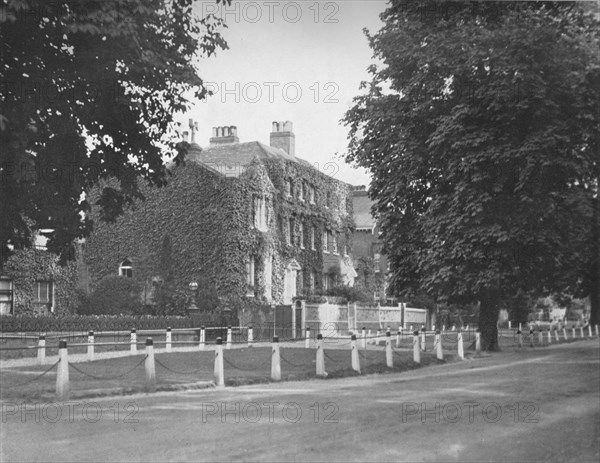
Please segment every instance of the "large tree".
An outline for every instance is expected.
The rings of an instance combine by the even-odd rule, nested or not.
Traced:
[[[31,246],[33,230],[50,229],[48,249],[70,258],[74,238],[86,236],[91,230],[91,221],[85,214],[90,207],[83,194],[104,178],[113,177],[120,181],[120,188],[105,187],[98,202],[104,219],[113,221],[134,198],[140,197],[139,180],[160,186],[166,184],[167,172],[163,160],[166,155],[180,162],[185,155],[187,144],[180,142],[173,116],[190,108],[190,97],[203,98],[207,92],[197,68],[197,60],[228,47],[220,34],[222,21],[213,15],[199,18],[193,0],[142,0],[86,1],[7,0],[0,7],[0,178],[0,267],[12,249]]]
[[[372,174],[371,194],[382,221],[383,237],[393,268],[393,287],[401,294],[413,294],[422,289],[440,301],[458,302],[479,301],[483,348],[497,350],[497,319],[501,303],[520,293],[542,294],[569,289],[590,294],[598,290],[598,219],[593,216],[598,207],[600,66],[598,51],[600,23],[574,3],[432,2],[393,0],[382,16],[385,25],[375,34],[366,33],[379,64],[371,66],[372,82],[363,84],[364,93],[357,97],[343,120],[351,128],[347,160],[369,169]]]

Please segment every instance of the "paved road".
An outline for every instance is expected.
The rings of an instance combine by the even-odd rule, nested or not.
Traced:
[[[30,404],[25,407],[7,401],[2,404],[1,461],[402,461],[426,461],[579,462],[600,461],[600,352],[597,340],[580,342],[520,353],[505,353],[460,363],[433,367],[400,374],[250,386],[217,391],[209,390],[86,400],[64,405],[50,404]]]

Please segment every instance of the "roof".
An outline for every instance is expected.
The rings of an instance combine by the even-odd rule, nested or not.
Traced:
[[[363,190],[355,190],[352,195],[354,215],[355,225],[355,229],[374,229],[376,222],[371,213],[371,208],[374,203],[368,196],[367,192]]]
[[[212,146],[205,149],[201,149],[193,145],[189,151],[186,160],[206,165],[218,171],[227,176],[233,176],[237,177],[243,173],[248,165],[255,159],[272,159],[279,158],[298,163],[312,168],[312,164],[307,161],[301,159],[290,155],[281,149],[269,146],[257,141],[225,144]]]

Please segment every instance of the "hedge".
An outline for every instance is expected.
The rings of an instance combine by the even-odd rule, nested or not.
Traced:
[[[142,316],[111,316],[107,315],[91,316],[70,315],[55,317],[57,316],[9,315],[0,315],[0,332],[59,332],[69,331],[73,332],[93,330],[98,332],[103,331],[120,331],[135,328],[139,330],[149,329],[184,328],[193,328],[203,326],[220,326],[220,313],[204,313],[188,317],[168,316],[164,317]],[[235,324],[235,319],[230,321]]]

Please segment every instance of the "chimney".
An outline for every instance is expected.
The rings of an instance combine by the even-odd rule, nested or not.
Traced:
[[[224,126],[222,127],[213,127],[212,132],[212,136],[209,141],[211,146],[239,143],[239,139],[237,136],[237,126]]]
[[[288,121],[282,122],[278,122],[274,121],[272,124],[272,131],[270,134],[270,146],[276,148],[280,148],[291,156],[295,157],[295,136],[293,132],[293,127],[292,122]]]

